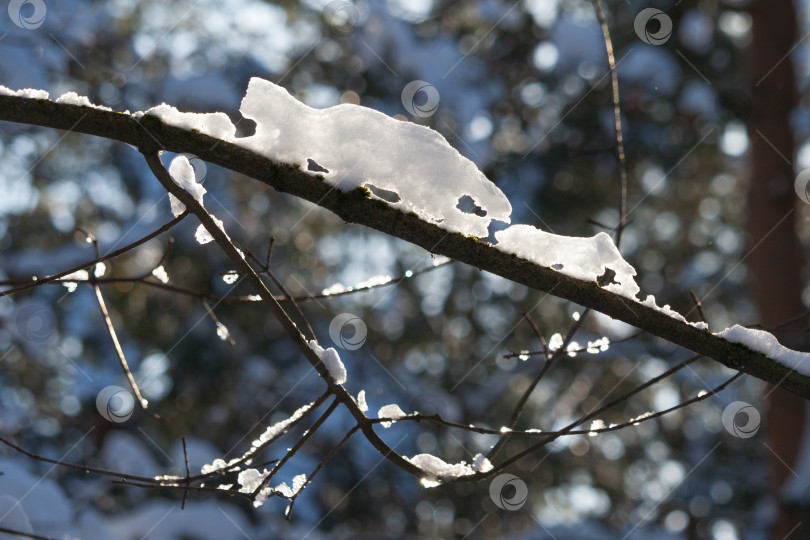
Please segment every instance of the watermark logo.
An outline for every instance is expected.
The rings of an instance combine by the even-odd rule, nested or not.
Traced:
[[[203,184],[207,176],[207,167],[206,163],[195,155],[188,153],[183,153],[179,154],[187,158],[194,171],[195,175],[196,183]]]
[[[367,334],[367,327],[363,320],[351,313],[341,313],[332,320],[329,326],[329,333],[330,337],[336,346],[349,351],[356,350],[363,346],[366,340]],[[352,335],[345,335],[346,329],[350,329]]]
[[[672,35],[673,25],[671,18],[664,12],[655,8],[646,8],[639,12],[635,18],[634,23],[634,28],[638,37],[645,43],[658,46],[667,42]]]
[[[12,22],[19,27],[24,29],[31,30],[39,28],[43,23],[45,19],[47,9],[43,0],[10,0],[8,7],[8,13]]]
[[[406,85],[401,94],[401,101],[406,110],[415,116],[422,118],[427,118],[433,115],[438,109],[440,98],[438,90],[432,85],[427,82],[419,80],[414,80]]]
[[[516,476],[508,473],[504,473],[495,477],[490,485],[489,492],[491,498],[495,505],[504,510],[511,511],[516,511],[522,508],[525,504],[528,498],[528,489],[526,483]],[[514,494],[510,497],[505,496],[504,492],[506,491],[507,487],[514,490]]]
[[[29,304],[21,308],[17,313],[15,319],[15,323],[18,334],[24,340],[33,343],[42,343],[48,341],[55,331],[56,323],[54,316],[51,310],[44,306],[36,304]]]
[[[354,4],[345,0],[334,0],[325,6],[322,13],[329,26],[341,33],[350,33],[356,28],[360,20],[360,12]]]
[[[794,182],[794,188],[799,198],[806,204],[810,204],[810,167],[800,172],[797,176]]]
[[[735,401],[727,406],[722,413],[722,423],[725,429],[731,434],[737,437],[745,439],[753,437],[757,432],[760,426],[761,420],[759,411],[752,405],[746,402],[740,401]],[[738,420],[742,413],[745,417],[745,423],[741,424]]]
[[[99,392],[96,401],[97,410],[106,420],[116,423],[122,423],[128,420],[131,416],[134,410],[135,400],[131,393],[125,389],[114,385],[106,387]]]

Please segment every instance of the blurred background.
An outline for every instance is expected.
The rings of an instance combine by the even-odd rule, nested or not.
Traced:
[[[513,202],[513,220],[565,235],[589,236],[617,225],[620,190],[610,77],[602,29],[590,0],[151,1],[11,1],[0,14],[0,85],[49,90],[52,99],[70,90],[116,110],[143,110],[164,102],[188,111],[224,111],[235,121],[250,76],[274,81],[314,108],[352,102],[435,129],[484,172]],[[335,456],[299,499],[290,522],[284,520],[285,501],[271,500],[257,510],[240,500],[195,493],[180,510],[181,493],[140,489],[26,459],[8,448],[0,449],[0,493],[16,497],[38,534],[96,539],[362,538],[737,539],[807,537],[796,526],[810,497],[810,441],[804,444],[804,403],[745,376],[716,397],[636,427],[593,437],[567,436],[508,469],[528,486],[528,499],[518,511],[498,508],[488,482],[424,488],[357,436]],[[793,189],[795,176],[810,166],[810,104],[804,94],[810,67],[807,1],[650,1],[603,1],[615,49],[628,173],[628,222],[620,247],[645,293],[699,321],[689,290],[700,298],[712,332],[736,323],[771,327],[802,314],[810,300],[801,254],[809,239],[808,206]],[[228,278],[230,264],[214,245],[200,246],[193,239],[196,222],[192,219],[108,265],[102,289],[128,360],[142,391],[164,423],[137,410],[125,423],[108,422],[96,409],[97,394],[108,385],[127,387],[91,286],[50,285],[0,299],[0,435],[47,457],[145,475],[183,472],[182,437],[187,437],[192,467],[240,455],[262,429],[315,399],[324,388],[265,307],[207,300],[235,344],[223,339],[200,298],[147,285],[151,271],[161,264],[173,286],[214,296],[252,294],[248,286]],[[366,330],[361,346],[340,347],[352,394],[365,390],[371,414],[390,402],[464,423],[501,427],[543,362],[505,354],[542,348],[525,312],[546,336],[565,334],[584,309],[456,262],[425,272],[435,260],[420,248],[337,218],[325,210],[213,165],[192,161],[209,194],[206,203],[238,245],[262,258],[274,237],[271,267],[292,295],[304,295],[381,276],[413,276],[392,287],[300,304],[323,345],[330,345],[329,324],[342,312],[358,316]],[[95,235],[104,251],[133,241],[172,219],[167,198],[135,149],[98,138],[0,122],[0,277],[6,285],[59,271],[96,256],[78,227]],[[602,352],[563,359],[535,389],[519,427],[553,430],[688,358],[689,352],[643,335]],[[400,422],[380,432],[403,456],[429,452],[453,463],[487,451],[497,439],[424,423]],[[606,414],[607,424],[670,407],[726,380],[732,371],[703,359]],[[279,481],[312,469],[353,424],[342,412],[333,416],[281,474]],[[574,341],[628,338],[635,329],[599,314],[590,314]],[[751,435],[724,428],[722,412],[736,400],[751,404],[762,426]],[[784,344],[807,351],[806,323],[800,317],[776,334]],[[300,428],[266,453],[267,460],[280,457]],[[526,446],[516,440],[506,445],[504,457]],[[349,324],[341,335],[349,341],[359,326]],[[420,91],[402,93],[415,80]]]

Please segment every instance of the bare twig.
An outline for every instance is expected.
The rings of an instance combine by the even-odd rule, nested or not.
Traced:
[[[227,331],[227,327],[220,322],[218,318],[214,312],[205,300],[202,300],[202,304],[206,312],[209,317],[214,323],[217,329],[218,335],[226,341],[229,345],[234,346],[235,342],[231,337],[229,332]]]
[[[707,323],[707,321],[703,307],[700,299],[694,291],[690,290],[689,292],[695,304],[695,306],[698,311],[700,318],[702,322]]]
[[[574,335],[579,331],[590,311],[586,308],[579,319],[575,320],[569,329],[561,345],[544,364],[541,370],[535,377],[532,382],[523,394],[514,409],[509,422],[506,426],[510,431],[516,426],[531,395],[539,383],[563,355],[567,354],[566,349],[573,339]],[[487,458],[494,458],[506,443],[509,437],[509,432],[501,434],[501,437],[488,454]],[[539,336],[539,330],[527,315],[526,319],[529,321],[535,331]]]
[[[0,532],[13,535],[36,540],[57,540],[56,538],[29,533],[8,528],[0,526]]]
[[[169,230],[183,220],[189,214],[188,210],[184,212],[171,221],[149,234],[130,244],[103,256],[98,257],[94,260],[84,263],[50,276],[29,281],[16,287],[4,291],[0,291],[0,297],[6,296],[34,288],[60,279],[67,275],[89,267],[101,262],[117,257],[147,242],[160,234]]]
[[[626,226],[627,204],[627,192],[628,176],[623,138],[619,89],[619,84],[614,53],[614,48],[606,18],[601,6],[600,0],[593,0],[596,12],[602,28],[611,76],[614,117],[614,127],[616,139],[616,148],[620,171],[620,198],[619,205],[620,221],[616,229],[616,245],[620,246],[623,233]]]
[[[148,411],[148,401],[143,397],[131,371],[122,348],[119,341],[112,322],[99,286],[95,283],[93,286],[100,309],[105,322],[106,327],[114,346],[121,368],[129,383],[131,388],[137,399],[139,405],[144,411]],[[161,418],[157,415],[152,413],[155,418]]]
[[[185,468],[186,472],[185,481],[185,489],[183,493],[183,497],[181,505],[181,509],[184,509],[188,494],[188,490],[190,483],[190,470],[188,458],[187,448],[186,437],[182,437],[182,442]]]
[[[255,498],[258,494],[272,479],[275,475],[297,452],[331,415],[340,403],[336,398],[324,412],[300,438],[296,442],[287,452],[283,458],[279,460],[270,472],[254,490],[251,495]]]
[[[161,161],[156,148],[148,147],[141,150],[152,172],[165,189],[180,200],[198,218],[217,244],[230,259],[240,273],[245,275],[247,279],[266,302],[270,310],[307,360],[317,371],[322,380],[327,384],[329,392],[337,397],[338,401],[343,404],[356,421],[366,438],[378,452],[395,465],[409,473],[421,477],[425,474],[421,469],[391,449],[374,430],[374,425],[358,406],[351,394],[333,380],[327,368],[309,344],[304,336],[276,300],[260,277],[244,259],[241,252],[235,247],[228,236],[222,231],[202,205],[193,197],[173,181]]]

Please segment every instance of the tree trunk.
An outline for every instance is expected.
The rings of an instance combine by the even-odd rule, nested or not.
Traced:
[[[749,137],[751,141],[752,173],[749,192],[748,247],[748,260],[751,289],[761,324],[770,328],[795,316],[805,309],[801,301],[802,281],[802,258],[796,228],[796,206],[799,201],[793,189],[794,168],[791,162],[794,154],[794,144],[789,116],[797,103],[794,69],[790,51],[795,46],[796,32],[795,10],[791,0],[758,0],[751,8],[753,23],[753,39],[750,47],[753,93],[752,115],[749,122]],[[785,503],[779,496],[780,488],[793,476],[798,457],[805,412],[805,400],[770,384],[767,391],[766,440],[770,448],[765,452],[770,458],[770,479],[772,492],[778,499],[778,513],[772,529],[772,538],[785,538],[790,532],[794,538],[809,538],[808,534],[794,529],[801,520],[796,507]],[[804,333],[795,332],[802,320],[780,332],[774,332],[784,346],[801,350]]]

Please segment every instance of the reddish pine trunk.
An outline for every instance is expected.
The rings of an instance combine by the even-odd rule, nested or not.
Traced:
[[[801,300],[802,283],[801,279],[802,257],[796,230],[796,208],[799,203],[793,187],[795,173],[792,163],[794,153],[794,144],[789,117],[797,102],[793,64],[789,53],[796,43],[796,18],[792,0],[759,0],[750,8],[753,19],[753,40],[750,47],[750,63],[752,68],[753,104],[749,125],[752,165],[749,193],[748,246],[748,262],[751,289],[761,322],[767,329],[791,318],[805,310]],[[805,411],[805,401],[777,387],[769,386],[764,419],[768,448],[763,452],[770,457],[771,489],[777,498],[781,486],[792,477],[797,462]],[[797,510],[778,498],[779,510],[772,531],[772,538],[784,538],[792,531],[791,538],[808,538],[806,531],[793,530],[801,520]],[[803,333],[795,332],[774,333],[784,345],[793,348],[802,348]],[[752,438],[748,443],[757,444]]]

